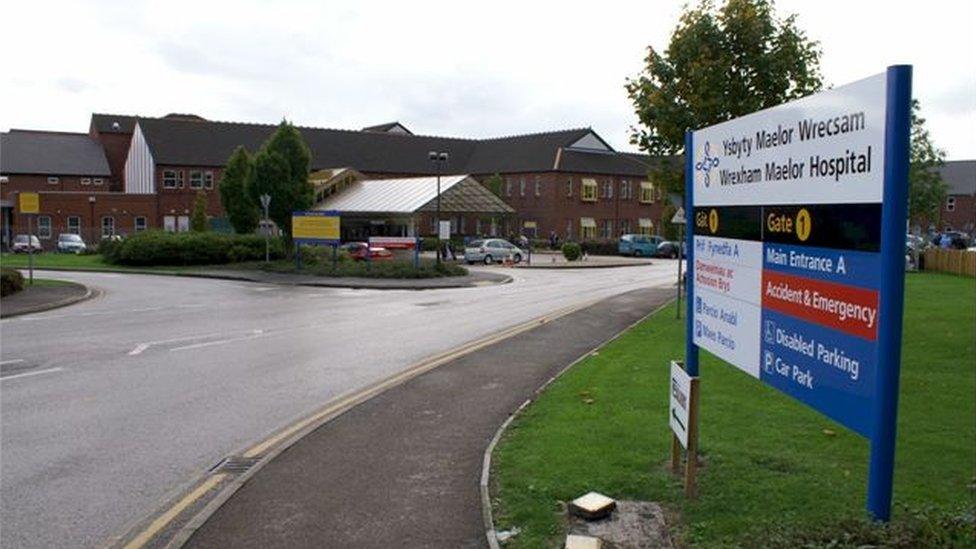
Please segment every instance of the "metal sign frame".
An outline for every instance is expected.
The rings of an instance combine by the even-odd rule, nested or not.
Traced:
[[[912,69],[910,65],[889,66],[885,74],[884,159],[880,224],[880,266],[877,283],[878,292],[877,359],[873,398],[869,405],[871,418],[867,433],[870,443],[870,457],[866,509],[876,520],[889,521],[891,510],[903,315],[904,279],[905,220],[907,215],[911,90]],[[686,306],[685,368],[689,376],[699,376],[699,347],[694,343],[695,299],[695,231],[690,228],[685,234],[688,284]],[[685,210],[689,219],[694,219],[695,159],[694,132],[687,130],[685,138]]]

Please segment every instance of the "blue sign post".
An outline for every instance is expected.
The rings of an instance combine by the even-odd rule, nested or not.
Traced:
[[[881,74],[799,100],[686,134],[686,212],[690,225],[687,238],[688,278],[686,368],[690,375],[698,374],[698,351],[700,346],[745,372],[812,407],[871,440],[867,509],[876,520],[890,519],[902,327],[910,126],[911,66],[894,66]]]

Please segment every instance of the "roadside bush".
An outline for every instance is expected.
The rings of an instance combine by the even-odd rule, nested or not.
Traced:
[[[562,252],[567,261],[576,261],[580,259],[582,255],[582,250],[580,245],[574,242],[569,242],[562,245]]]
[[[330,255],[328,260],[318,262],[314,264],[304,264],[301,273],[327,277],[342,277],[415,279],[460,276],[468,275],[468,270],[461,266],[446,261],[438,264],[434,261],[428,260],[421,261],[419,268],[415,268],[412,261],[375,261],[368,263],[364,261],[349,261],[341,262],[333,269]],[[268,271],[295,273],[294,263],[289,262],[275,262],[261,268]]]
[[[616,241],[583,241],[580,244],[582,250],[589,255],[618,255],[618,245]]]
[[[2,267],[0,270],[0,296],[6,296],[24,290],[24,279],[22,275],[18,270],[6,267]]]
[[[180,265],[197,265],[220,264],[264,259],[265,241],[262,235],[238,235],[207,232],[185,233],[171,233],[159,231],[146,231],[117,242],[103,241],[98,247],[107,263],[137,266]],[[280,239],[275,238],[270,240],[271,257],[277,259],[284,256],[284,249]]]

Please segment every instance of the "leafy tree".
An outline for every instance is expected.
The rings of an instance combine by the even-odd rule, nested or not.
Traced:
[[[260,194],[269,194],[271,198],[269,209],[269,216],[277,225],[289,243],[291,239],[291,216],[293,211],[307,209],[312,206],[314,198],[314,188],[308,179],[311,154],[299,131],[287,121],[283,121],[275,132],[256,154],[253,161],[253,169],[248,186],[248,191],[254,203],[259,203]]]
[[[207,198],[206,194],[203,190],[199,190],[197,193],[190,221],[190,227],[192,232],[206,232],[208,229],[208,220],[206,211],[207,207]]]
[[[260,217],[258,203],[254,201],[247,187],[253,168],[252,159],[244,147],[238,147],[231,155],[223,172],[219,186],[221,202],[234,231],[239,234],[249,234],[254,232],[258,225]]]
[[[498,197],[502,196],[504,185],[504,178],[498,173],[494,174],[485,180],[485,187]]]
[[[924,227],[938,218],[939,210],[946,197],[947,185],[942,179],[939,169],[944,163],[946,153],[932,143],[929,132],[925,126],[925,119],[920,116],[920,106],[918,100],[913,99],[911,109],[911,134],[909,180],[909,218],[912,223]]]
[[[781,20],[775,17],[772,0],[728,0],[718,9],[711,0],[702,0],[697,7],[686,9],[673,33],[668,48],[662,53],[649,46],[644,69],[636,78],[628,79],[625,86],[641,125],[631,129],[631,142],[652,155],[670,156],[683,152],[685,129],[705,127],[813,93],[822,87],[819,45],[797,27],[795,14]],[[650,174],[670,192],[683,193],[682,165],[679,160],[666,158]]]

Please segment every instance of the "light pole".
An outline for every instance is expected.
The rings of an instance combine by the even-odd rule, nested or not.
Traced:
[[[265,238],[265,263],[269,263],[269,224],[268,220],[269,212],[269,206],[271,198],[270,194],[262,194],[260,197],[260,201],[263,209],[264,217],[264,225],[263,230]]]
[[[90,242],[93,244],[97,244],[96,237],[95,206],[96,198],[94,195],[90,195],[88,199],[90,206]]]
[[[440,264],[442,250],[441,250],[440,227],[440,211],[441,205],[440,178],[442,166],[449,160],[449,154],[445,152],[429,151],[429,160],[434,164],[437,181],[437,190],[436,203],[435,224],[437,231],[437,237],[436,241],[437,245],[437,263]]]

